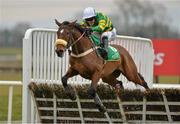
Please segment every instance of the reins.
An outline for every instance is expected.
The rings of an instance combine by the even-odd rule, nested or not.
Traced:
[[[79,41],[80,41],[83,36],[84,36],[85,32],[83,32],[83,34],[75,41],[71,44],[70,45],[69,47],[72,47],[74,45]],[[73,40],[75,39],[73,38],[72,36]]]
[[[74,46],[78,41],[80,41],[85,34],[87,32],[83,32],[80,37],[77,37],[79,38],[75,40],[73,36],[74,30],[74,28],[71,32],[70,30],[70,35],[68,40],[69,44],[68,43],[66,48],[65,46],[65,51],[68,50],[70,56],[71,54],[72,57],[79,58],[85,56],[90,53],[94,51],[95,50],[98,57],[100,57],[96,50],[97,49],[100,47],[95,46],[92,41],[92,47],[86,51],[82,53],[78,54],[76,54],[72,53],[72,50],[70,50],[70,47]],[[91,40],[91,38],[88,39]]]

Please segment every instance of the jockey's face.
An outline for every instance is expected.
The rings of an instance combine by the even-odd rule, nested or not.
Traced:
[[[86,22],[90,25],[88,26],[93,26],[95,22],[95,18],[94,17],[86,19]]]

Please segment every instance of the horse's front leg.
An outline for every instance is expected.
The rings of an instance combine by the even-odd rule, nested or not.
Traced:
[[[92,81],[90,86],[88,90],[88,95],[92,98],[94,98],[96,94],[97,85],[99,80],[100,80],[100,73],[97,71],[92,75],[91,80]]]
[[[70,99],[75,100],[76,98],[75,92],[73,88],[69,85],[67,83],[68,78],[72,77],[78,74],[78,72],[70,67],[69,66],[67,73],[63,76],[61,80],[62,80],[62,83],[65,90],[66,95],[70,97]]]
[[[68,78],[72,77],[79,74],[78,73],[78,72],[72,68],[70,67],[69,67],[67,72],[66,73],[61,79],[62,83],[64,87],[64,88],[68,86],[67,83]]]
[[[99,81],[101,77],[101,73],[97,71],[98,72],[95,72],[92,76],[92,80],[91,78],[92,82],[88,90],[88,95],[92,98],[94,99],[96,106],[99,110],[99,111],[104,113],[105,111],[106,113],[106,109],[100,99],[97,93],[96,92],[98,81]]]

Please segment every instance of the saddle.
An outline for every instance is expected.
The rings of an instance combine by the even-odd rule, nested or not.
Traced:
[[[110,45],[108,47],[108,54],[106,58],[104,58],[104,50],[101,46],[100,48],[101,44],[100,38],[99,38],[94,34],[93,33],[90,37],[91,41],[96,45],[94,46],[99,46],[98,50],[97,48],[98,53],[102,56],[101,57],[108,61],[118,61],[120,59],[120,55],[117,49]]]

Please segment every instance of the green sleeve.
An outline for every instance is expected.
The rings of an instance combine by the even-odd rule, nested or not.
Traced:
[[[103,32],[99,26],[94,26],[96,27],[92,27],[91,29],[96,32],[102,33]]]

